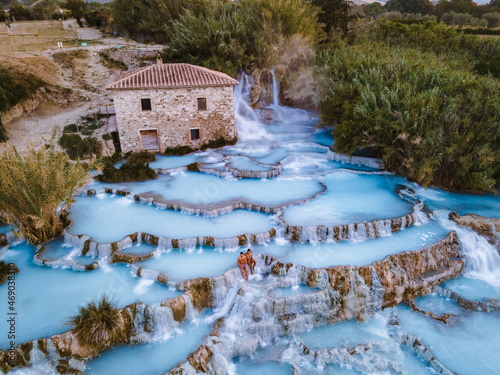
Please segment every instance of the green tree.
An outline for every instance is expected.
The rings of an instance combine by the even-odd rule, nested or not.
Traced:
[[[235,76],[239,69],[270,68],[280,57],[281,46],[294,37],[313,45],[324,38],[322,25],[316,21],[319,9],[307,1],[299,0],[242,0],[238,2],[216,3],[198,14],[192,10],[187,10],[173,23],[174,31],[170,43],[164,53],[165,60],[187,62],[223,72]]]
[[[329,32],[332,30],[337,30],[346,35],[349,30],[349,24],[360,16],[352,12],[353,2],[350,0],[312,0],[312,4],[319,7],[323,12],[319,14],[318,20],[324,25],[325,32]]]
[[[453,20],[454,17],[452,13],[446,13],[441,16],[441,21],[445,23],[448,27],[449,26],[452,24]]]
[[[0,155],[0,209],[8,223],[14,227],[19,236],[24,236],[30,243],[37,244],[45,242],[60,235],[71,222],[68,218],[69,208],[74,201],[73,194],[76,190],[89,182],[90,178],[85,165],[70,162],[66,154],[55,150],[53,139],[47,149],[36,151],[30,149],[25,157],[21,156],[15,148],[9,147]]]
[[[388,11],[398,11],[402,13],[423,14],[432,14],[434,10],[433,4],[428,0],[389,0],[385,6]]]
[[[114,0],[111,4],[111,13],[114,27],[132,37],[142,41],[153,41],[157,43],[165,43],[169,41],[172,33],[172,21],[176,20],[182,12],[184,8],[189,9],[194,9],[197,2],[193,1],[169,0],[152,0],[148,1],[138,0]]]
[[[64,8],[69,10],[71,12],[71,16],[76,20],[79,26],[79,27],[83,27],[83,24],[81,20],[84,17],[86,4],[85,0],[67,0],[63,5]]]
[[[374,18],[378,16],[384,12],[384,8],[382,6],[379,2],[375,2],[368,4],[364,4],[362,7],[364,14],[371,17],[375,17]]]
[[[490,0],[489,7],[500,9],[500,0]]]
[[[465,25],[469,24],[470,21],[472,17],[470,14],[466,13],[455,13],[453,19],[452,23],[458,26],[461,28]]]
[[[499,26],[500,24],[500,13],[495,13],[491,12],[483,15],[483,17],[488,23],[488,28],[495,28]]]
[[[10,13],[11,17],[15,19],[16,21],[20,21],[31,20],[32,16],[31,11],[27,8],[21,5],[13,5],[10,9]]]
[[[480,17],[480,10],[478,5],[472,0],[439,0],[435,7],[436,16],[441,17],[444,13],[448,13],[453,11],[457,13],[468,13]]]

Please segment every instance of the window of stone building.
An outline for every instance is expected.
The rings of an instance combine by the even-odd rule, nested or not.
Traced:
[[[143,98],[142,97],[141,102],[142,111],[150,111],[152,110],[151,99],[149,98]]]
[[[207,109],[206,98],[197,98],[198,108],[199,111],[203,111]]]
[[[190,129],[191,136],[191,140],[199,140],[200,138],[200,133],[199,129]]]

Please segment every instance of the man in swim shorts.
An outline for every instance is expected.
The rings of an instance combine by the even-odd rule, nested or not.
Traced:
[[[237,263],[240,268],[242,275],[243,278],[247,281],[248,281],[247,260],[247,256],[242,252],[240,252],[240,254],[237,260]]]
[[[252,275],[254,274],[256,262],[253,258],[253,253],[251,249],[248,249],[246,254],[247,262],[248,264]]]

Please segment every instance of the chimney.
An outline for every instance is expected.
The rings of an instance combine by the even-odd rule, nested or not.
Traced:
[[[163,64],[163,63],[160,53],[158,53],[156,59],[156,64],[159,65]]]

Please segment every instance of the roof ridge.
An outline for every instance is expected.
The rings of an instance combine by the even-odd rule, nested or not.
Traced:
[[[109,87],[114,86],[119,83],[125,80],[126,79],[130,79],[138,74],[138,73],[145,72],[155,66],[157,64],[155,64],[148,66],[144,67],[140,67],[134,70],[132,70],[129,72],[124,72],[124,75],[120,78],[115,81],[106,87],[107,88],[111,88]]]
[[[201,87],[220,86],[234,86],[239,82],[226,74],[203,67],[185,63],[168,63],[166,64],[155,64],[148,66],[139,68],[120,74],[116,77],[114,82],[105,87],[108,89],[116,89],[120,90],[135,89],[158,88]]]
[[[228,79],[233,80],[237,82],[237,80],[236,80],[225,73],[217,71],[215,71],[205,67],[194,65],[186,63],[181,63],[184,65],[192,67],[198,70],[204,71],[204,72],[216,75],[219,77]]]

